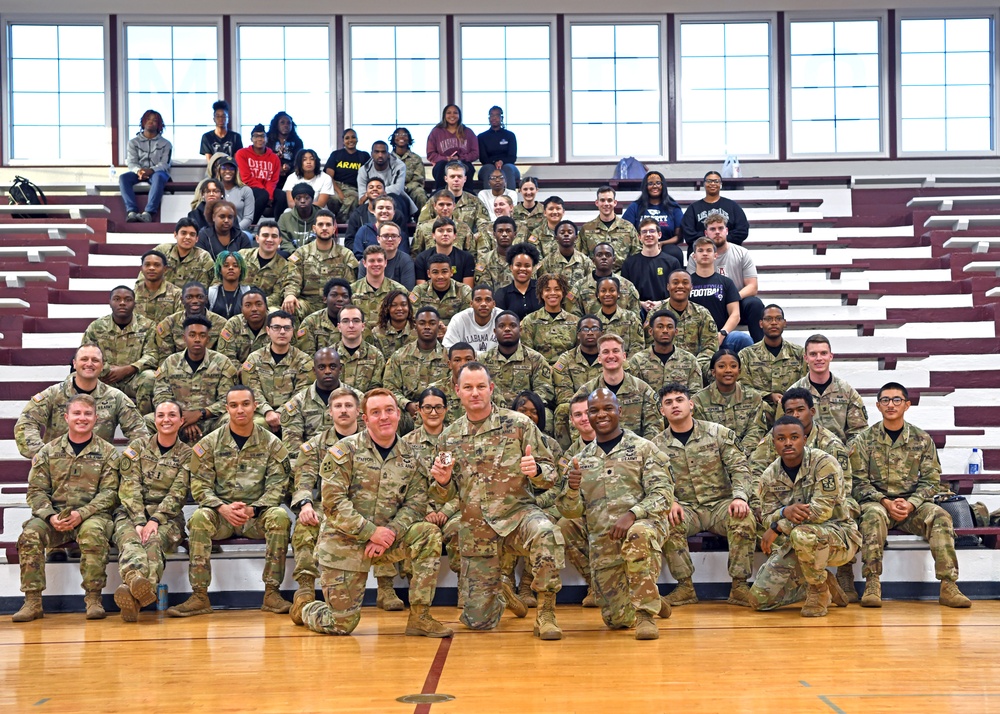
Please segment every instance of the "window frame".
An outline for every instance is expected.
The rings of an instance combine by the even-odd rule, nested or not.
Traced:
[[[563,90],[557,83],[558,56],[557,51],[557,24],[555,15],[543,15],[519,18],[513,20],[500,15],[457,15],[454,19],[453,45],[456,49],[456,56],[451,59],[455,69],[455,86],[459,106],[464,106],[464,93],[462,89],[462,66],[463,60],[462,31],[463,27],[493,27],[497,26],[512,27],[541,26],[549,26],[550,136],[550,155],[544,156],[518,155],[518,162],[543,163],[553,163],[558,160],[560,135],[558,129],[558,93]],[[488,123],[484,126],[483,131],[488,127]]]
[[[931,9],[900,9],[896,11],[896,20],[894,29],[896,48],[896,71],[894,79],[896,91],[896,120],[897,154],[899,158],[957,158],[994,157],[1000,155],[1000,133],[997,128],[1000,123],[1000,94],[997,87],[999,53],[997,47],[999,10],[993,7],[961,8],[947,11]],[[901,39],[902,21],[907,20],[925,20],[974,19],[987,18],[991,20],[991,50],[992,54],[990,90],[992,95],[990,104],[991,112],[991,137],[993,148],[988,150],[903,151],[902,82],[902,60]]]
[[[91,163],[65,159],[47,160],[41,163],[27,159],[13,159],[12,88],[10,80],[11,61],[10,48],[10,25],[33,25],[56,26],[81,25],[102,26],[104,34],[104,82],[105,128],[108,133],[108,165],[113,161],[114,149],[112,138],[111,89],[110,36],[110,19],[109,15],[85,14],[70,14],[56,18],[50,13],[32,13],[4,15],[0,37],[0,55],[4,59],[0,64],[0,85],[4,88],[0,102],[0,118],[3,128],[3,163],[7,166],[103,166],[105,162],[96,160]]]
[[[229,100],[232,108],[231,125],[234,129],[241,127],[242,97],[240,90],[240,70],[241,58],[239,50],[239,27],[244,26],[288,27],[297,26],[323,26],[328,28],[328,60],[330,64],[329,111],[330,120],[329,131],[329,140],[331,146],[337,143],[339,135],[337,131],[337,92],[336,15],[296,15],[286,16],[250,15],[235,15],[231,17],[229,38],[232,55],[231,59],[233,96]],[[314,149],[325,160],[322,155],[325,148],[305,147]],[[249,136],[244,136],[244,146],[250,146]]]
[[[127,25],[140,26],[187,26],[216,27],[217,47],[217,87],[216,100],[223,98],[225,83],[225,52],[223,38],[223,17],[184,15],[175,17],[164,15],[124,15],[118,17],[117,29],[118,43],[117,63],[119,82],[118,92],[119,108],[117,120],[119,124],[119,150],[123,165],[127,152],[128,141],[133,137],[129,135],[128,102],[128,64],[126,31]],[[171,157],[171,165],[176,167],[205,166],[204,156],[180,158],[175,153]],[[229,99],[233,111],[230,118],[230,127],[238,127],[233,99]],[[206,118],[205,131],[212,129],[212,124]],[[204,116],[209,117],[211,112],[211,106],[207,105]]]
[[[676,69],[675,86],[673,90],[676,95],[674,120],[678,162],[718,162],[726,158],[710,154],[684,154],[683,149],[683,92],[681,28],[684,23],[703,24],[736,24],[760,22],[768,23],[770,32],[769,63],[769,105],[770,109],[769,140],[771,151],[766,154],[738,154],[740,160],[767,161],[779,160],[779,139],[778,124],[783,118],[779,116],[778,107],[779,92],[783,91],[779,84],[777,55],[776,51],[779,28],[777,13],[758,12],[728,14],[716,13],[678,14],[674,16],[674,29],[675,45],[672,49]]]
[[[785,14],[784,32],[785,48],[784,58],[785,66],[783,89],[786,99],[783,119],[787,141],[787,160],[845,159],[890,158],[889,135],[890,116],[889,112],[890,84],[893,80],[889,75],[888,64],[886,55],[889,37],[888,12],[884,10],[859,10],[850,12],[839,13],[818,11],[804,11]],[[879,109],[879,131],[881,150],[877,152],[794,152],[793,147],[791,55],[791,23],[796,22],[844,22],[874,20],[879,21],[879,76],[880,86]]]
[[[669,84],[667,53],[671,51],[667,44],[667,26],[668,14],[655,15],[594,15],[574,14],[565,16],[563,31],[563,54],[560,59],[565,69],[565,85],[560,88],[564,98],[566,115],[561,139],[565,144],[566,164],[618,162],[623,157],[619,155],[588,155],[578,156],[573,153],[573,125],[572,28],[576,25],[658,25],[660,46],[659,57],[660,89],[660,152],[655,154],[644,154],[634,157],[645,162],[664,162],[669,160],[670,118],[668,107],[668,95],[672,90]]]

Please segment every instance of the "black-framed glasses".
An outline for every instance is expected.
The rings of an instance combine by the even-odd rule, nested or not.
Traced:
[[[435,413],[439,413],[444,412],[446,408],[445,405],[421,405],[419,410]]]
[[[878,403],[884,406],[888,406],[890,404],[898,406],[907,401],[904,397],[896,396],[892,397],[880,397],[877,399]]]

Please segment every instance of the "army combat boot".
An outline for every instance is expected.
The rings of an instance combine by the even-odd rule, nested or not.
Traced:
[[[294,624],[299,626],[303,626],[302,613],[304,607],[310,603],[315,601],[315,596],[314,592],[308,592],[300,588],[294,595],[293,602],[289,612],[290,617]]]
[[[644,611],[638,611],[636,619],[635,636],[635,640],[654,640],[659,638],[659,631],[651,615]]]
[[[167,609],[166,614],[171,617],[187,617],[206,614],[210,614],[212,610],[211,604],[207,593],[207,589],[194,589],[191,595],[185,602]]]
[[[841,589],[845,593],[848,603],[854,603],[859,601],[854,579],[853,565],[849,563],[838,567],[837,572],[836,579]]]
[[[962,593],[955,582],[950,580],[941,580],[939,603],[944,606],[955,608],[967,608],[971,607],[971,600]]]
[[[133,597],[138,603],[141,608],[151,604],[157,600],[156,589],[152,582],[143,576],[136,570],[129,570],[125,576],[124,581]]]
[[[393,587],[393,578],[388,576],[382,576],[377,578],[378,585],[376,607],[380,608],[387,611],[400,611],[404,609],[404,604],[401,599],[397,596]]]
[[[421,636],[437,638],[453,637],[453,630],[439,622],[431,616],[428,606],[411,604],[410,611],[404,635],[413,636]]]
[[[526,566],[517,589],[517,595],[527,608],[536,608],[538,603],[535,595],[531,588],[533,577],[529,572]]]
[[[505,603],[505,607],[511,611],[517,618],[525,618],[529,609],[514,590],[513,584],[508,576],[501,576],[501,581],[502,597]]]
[[[875,575],[869,575],[866,579],[866,586],[860,602],[862,607],[878,608],[882,607],[881,588],[879,577]]]
[[[596,600],[596,597],[594,593],[593,588],[588,586],[587,592],[581,603],[583,608],[594,608],[598,607]]]
[[[838,576],[834,576],[833,572],[827,571],[826,584],[832,603],[839,607],[846,607],[849,602],[849,595],[844,593],[838,580]],[[852,583],[852,592],[853,590],[853,581]],[[857,599],[855,591],[855,600]]]
[[[826,583],[819,585],[808,584],[808,587],[806,600],[801,610],[801,617],[822,617],[827,615],[827,607],[830,602],[830,595]]]
[[[293,600],[297,600],[302,599],[303,605],[308,602],[315,601],[315,579],[310,577],[302,577],[297,581],[298,585],[298,588],[294,596]]]
[[[562,632],[556,621],[555,610],[556,593],[552,592],[541,592],[537,594],[538,600],[538,610],[533,630],[533,634],[543,640],[560,640],[562,637]]]
[[[124,583],[118,586],[114,594],[114,599],[120,610],[120,615],[123,622],[138,622],[139,604],[131,592],[129,586]]]
[[[41,592],[26,592],[24,602],[21,608],[12,616],[12,622],[21,623],[43,618],[44,616]]]
[[[284,599],[277,587],[267,585],[265,589],[261,610],[277,614],[284,614],[290,611],[292,603]]]
[[[678,581],[677,585],[674,590],[666,596],[670,605],[674,607],[689,604],[694,604],[698,602],[698,598],[691,578],[687,578]]]
[[[672,609],[670,604],[666,597],[667,596],[660,596],[660,605],[659,616],[663,619],[669,619],[672,613]]]
[[[86,611],[86,620],[94,620],[103,619],[107,616],[102,603],[101,591],[97,590],[86,591],[84,600]]]
[[[746,578],[733,578],[730,593],[727,601],[728,604],[746,607],[750,607],[750,590]]]

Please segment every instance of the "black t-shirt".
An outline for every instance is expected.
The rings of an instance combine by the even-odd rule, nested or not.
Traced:
[[[693,425],[692,428],[689,430],[682,432],[675,431],[671,429],[671,434],[685,446],[693,433]]]
[[[84,442],[80,443],[75,442],[70,439],[69,442],[75,453],[75,455],[79,455],[92,441],[94,437],[92,437]]]
[[[895,430],[891,430],[885,427],[885,431],[890,438],[893,443],[895,443],[901,434],[904,427],[900,427],[902,428]]]
[[[281,354],[275,353],[271,348],[271,355],[276,364],[280,364],[281,361],[290,353],[290,349],[288,352]]]
[[[460,283],[466,278],[474,278],[475,272],[475,258],[469,253],[461,249],[454,247],[448,256],[452,269],[452,278]],[[416,280],[429,280],[427,273],[428,261],[438,252],[435,246],[418,254],[414,260],[414,271]]]
[[[371,159],[370,153],[359,150],[353,154],[349,154],[346,149],[342,148],[332,152],[327,161],[324,170],[333,170],[333,180],[356,187],[360,168]]]
[[[634,284],[638,291],[641,300],[652,300],[659,301],[666,300],[669,296],[667,288],[667,278],[671,272],[681,267],[675,258],[662,251],[656,256],[652,257],[645,256],[640,253],[629,256],[624,262],[621,269],[621,275]]]
[[[502,310],[509,310],[517,314],[521,320],[532,312],[541,309],[542,305],[537,296],[536,282],[533,278],[530,282],[526,293],[522,295],[512,283],[496,290],[494,296],[496,306]]]
[[[372,442],[378,451],[383,461],[387,458],[390,453],[395,445],[398,439],[394,439],[392,444],[387,448],[383,447],[376,442]]]
[[[675,348],[671,348],[670,352],[665,354],[660,353],[655,350],[656,349],[652,350],[653,355],[660,359],[661,363],[665,364],[668,360],[672,358],[675,352]]]
[[[200,360],[193,360],[189,357],[187,352],[185,352],[185,359],[187,363],[190,367],[192,372],[196,372],[204,360],[204,358]]]
[[[816,390],[821,396],[824,393],[826,388],[827,388],[832,384],[833,378],[832,373],[827,381],[823,383],[816,383],[810,379],[810,383]]]
[[[713,275],[706,278],[701,277],[696,274],[690,274],[692,287],[689,300],[704,307],[712,314],[718,329],[721,329],[728,319],[727,305],[734,302],[739,303],[739,293],[731,279],[722,275],[716,271]]]
[[[618,434],[615,438],[605,442],[597,441],[597,445],[603,450],[605,454],[610,454],[623,438],[624,434],[623,432]]]
[[[317,394],[325,405],[329,403],[329,398],[333,390],[324,390],[316,386],[316,392]]]
[[[231,157],[235,157],[235,152],[243,147],[241,135],[229,129],[224,137],[218,137],[213,129],[202,135],[199,153],[203,155],[207,154],[224,153]]]
[[[779,354],[783,346],[783,343],[775,347],[770,346],[765,341],[764,345],[769,352],[772,356],[777,357]]]
[[[617,384],[611,384],[605,380],[605,387],[609,390],[616,395],[624,382],[624,378],[622,381]]]
[[[789,466],[782,461],[782,468],[794,483],[796,481],[801,468],[801,463],[793,467]]]
[[[593,365],[598,357],[598,353],[589,354],[581,350],[581,354],[588,363],[589,365]]]
[[[230,433],[233,439],[237,446],[238,450],[242,450],[243,449],[250,436],[243,436],[238,434],[234,432],[230,428]]]

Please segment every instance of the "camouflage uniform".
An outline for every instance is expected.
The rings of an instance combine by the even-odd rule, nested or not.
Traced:
[[[807,585],[821,586],[826,582],[828,575],[827,567],[844,565],[852,560],[861,542],[861,536],[847,506],[848,491],[840,468],[835,458],[817,449],[806,448],[798,474],[794,480],[786,473],[781,461],[777,460],[766,469],[761,479],[762,503],[766,528],[776,522],[783,535],[774,544],[771,555],[758,572],[750,594],[751,603],[756,610],[770,610],[805,599]],[[807,503],[810,507],[810,517],[799,525],[781,516],[782,508],[793,503]]]
[[[413,324],[407,323],[401,331],[393,327],[390,322],[385,327],[377,326],[372,330],[372,342],[385,357],[390,357],[399,349],[408,344],[414,343],[417,338]]]
[[[466,223],[456,220],[455,227],[455,236],[454,247],[458,248],[473,254],[489,247],[485,236],[474,235],[472,230]],[[433,235],[433,225],[436,219],[431,219],[418,225],[415,230],[410,250],[411,256],[416,256],[428,249],[435,247],[435,241]]]
[[[259,247],[237,251],[243,256],[247,267],[246,273],[240,281],[244,284],[258,287],[267,295],[266,304],[271,309],[276,309],[280,307],[283,300],[282,289],[285,282],[288,261],[279,252],[262,268],[258,259]]]
[[[278,438],[265,429],[255,425],[242,449],[238,448],[230,429],[222,427],[202,438],[194,447],[190,464],[192,497],[199,506],[188,520],[190,562],[189,567],[189,582],[194,590],[207,590],[211,580],[210,558],[213,540],[222,540],[236,535],[249,538],[263,538],[266,542],[262,582],[275,590],[279,588],[284,577],[291,522],[287,513],[280,505],[289,486],[290,470],[288,453]],[[218,513],[218,507],[240,501],[254,509],[254,516],[239,527],[234,527]]]
[[[558,251],[558,243],[557,243],[554,230],[548,226],[548,221],[544,219],[536,224],[531,232],[527,237],[526,241],[537,248],[541,257],[544,258]]]
[[[447,407],[444,424],[448,426],[456,421],[465,414],[465,408],[461,405],[449,370],[449,374],[445,377],[427,386],[434,387],[441,389],[446,396],[447,402]],[[493,409],[506,408],[501,401],[499,394],[495,391],[492,398]]]
[[[227,414],[225,404],[227,391],[237,382],[237,373],[231,362],[223,355],[212,350],[206,350],[205,358],[194,372],[186,359],[186,351],[170,356],[157,371],[152,402],[156,405],[167,399],[176,399],[185,410],[205,409],[207,417],[198,424],[205,434],[217,427],[219,417]]]
[[[406,168],[405,191],[420,210],[429,200],[425,190],[426,180],[426,172],[422,158],[409,149],[401,156],[396,153],[396,158],[402,161]]]
[[[763,393],[737,383],[734,392],[727,396],[719,391],[717,383],[713,381],[710,385],[695,395],[692,400],[694,404],[693,418],[700,420],[717,423],[727,427],[735,433],[737,442],[746,457],[751,454],[767,431],[767,427],[764,416]]]
[[[201,248],[194,246],[185,258],[181,259],[175,242],[159,244],[154,249],[167,257],[167,264],[163,279],[182,289],[185,284],[192,281],[200,282],[207,288],[215,279],[214,262],[210,254]],[[143,280],[140,274],[139,279]]]
[[[270,343],[266,328],[262,326],[257,334],[253,333],[244,316],[240,314],[228,319],[219,334],[216,350],[229,358],[237,370],[252,352],[268,347]]]
[[[678,382],[687,386],[692,395],[702,389],[701,368],[693,353],[674,345],[673,351],[664,363],[651,347],[635,353],[626,361],[626,371],[641,378],[648,383],[655,392],[667,383]]]
[[[740,381],[745,385],[769,394],[775,393],[782,394],[799,380],[807,376],[808,370],[804,361],[804,348],[784,340],[777,356],[772,355],[762,340],[741,350],[739,354],[741,366]]]
[[[756,537],[756,522],[752,512],[743,518],[728,515],[729,505],[734,498],[750,502],[750,475],[746,460],[737,444],[734,432],[724,426],[695,419],[693,431],[685,445],[675,438],[668,427],[652,441],[669,456],[675,501],[684,509],[684,522],[671,527],[666,546],[666,558],[669,569],[675,580],[690,579],[694,571],[689,552],[687,537],[705,531],[727,536],[729,543],[729,573],[732,578],[745,580],[751,575]]]
[[[550,365],[554,364],[563,352],[573,349],[577,342],[576,317],[563,310],[554,316],[543,307],[527,315],[521,323],[521,337],[522,343],[540,353]]]
[[[296,316],[301,318],[323,307],[322,291],[325,284],[332,278],[341,278],[349,282],[356,281],[358,262],[352,251],[334,241],[330,250],[325,252],[320,250],[315,241],[298,248],[288,259],[283,287],[283,298],[296,297],[301,304]]]
[[[114,542],[120,553],[118,562],[119,572],[124,582],[127,572],[134,570],[154,584],[160,581],[165,565],[165,553],[174,552],[184,536],[184,519],[182,509],[187,498],[190,479],[188,467],[192,452],[191,448],[179,440],[165,453],[161,454],[156,435],[134,441],[124,450],[117,464],[120,506],[114,513]],[[158,523],[158,530],[143,545],[135,527],[144,527],[151,519]]]
[[[351,303],[362,311],[366,324],[376,324],[381,304],[388,293],[394,290],[399,290],[408,294],[407,288],[401,284],[386,277],[379,289],[375,290],[365,277],[354,281],[351,285],[352,293]]]
[[[446,503],[458,494],[462,510],[459,538],[462,561],[462,581],[466,585],[465,602],[461,622],[472,629],[490,629],[496,626],[505,607],[501,594],[501,551],[528,556],[534,576],[531,588],[537,592],[554,593],[561,588],[559,573],[564,566],[564,545],[561,532],[535,504],[533,488],[548,489],[555,485],[557,476],[551,456],[541,437],[541,433],[529,418],[516,412],[493,409],[485,422],[473,426],[465,415],[445,430],[439,439],[440,451],[452,453],[454,466],[452,479],[445,488],[434,482],[431,493],[437,503]],[[520,460],[529,445],[540,470],[535,477],[525,477],[520,470]]]
[[[313,358],[294,347],[290,347],[289,351],[280,362],[276,362],[269,346],[249,354],[241,369],[241,382],[253,390],[258,404],[257,413],[263,417],[270,411],[277,411],[300,390],[314,382]]]
[[[112,527],[111,512],[116,504],[118,486],[115,469],[118,454],[112,445],[95,434],[90,443],[77,456],[66,434],[47,444],[33,457],[28,479],[26,499],[33,516],[24,523],[17,543],[20,566],[20,588],[22,592],[40,593],[46,588],[45,565],[45,549],[57,547],[75,540],[81,550],[80,567],[84,589],[89,592],[102,590],[106,582],[106,571]],[[72,531],[59,532],[52,526],[49,519],[54,515],[68,516],[75,509],[84,521]]]
[[[498,347],[494,347],[483,353],[480,362],[486,366],[500,395],[500,401],[509,405],[520,391],[530,390],[535,392],[546,405],[552,404],[554,397],[551,369],[543,356],[521,342],[513,354],[508,358],[501,354]]]
[[[472,288],[462,282],[452,279],[444,296],[440,298],[430,281],[416,286],[408,295],[415,311],[424,306],[432,306],[438,310],[442,324],[447,325],[452,317],[462,310],[472,307]]]
[[[341,340],[341,333],[339,327],[332,322],[326,307],[312,313],[302,320],[296,334],[295,346],[307,354],[312,355],[321,348],[336,346]],[[362,340],[382,351],[380,344],[366,324],[362,333]]]
[[[328,450],[321,465],[323,511],[325,516],[315,549],[325,601],[309,602],[302,610],[302,623],[312,631],[324,634],[350,634],[359,623],[368,572],[373,566],[406,560],[412,568],[409,591],[411,605],[431,606],[436,588],[441,550],[441,535],[436,526],[423,520],[427,510],[428,488],[428,468],[410,444],[398,439],[384,460],[366,430],[338,442]],[[390,528],[397,537],[381,556],[370,558],[365,555],[365,546],[378,527]]]
[[[67,402],[78,393],[72,374],[64,380],[34,395],[22,411],[14,427],[14,437],[19,453],[26,458],[31,458],[46,444],[67,433],[68,428],[64,418]],[[91,395],[97,402],[97,422],[93,433],[108,442],[113,441],[116,426],[120,426],[125,436],[130,440],[141,438],[148,434],[145,423],[132,401],[120,390],[99,382]]]
[[[605,242],[611,245],[615,254],[614,270],[619,272],[626,258],[641,251],[641,245],[637,231],[634,225],[617,216],[609,228],[599,216],[584,224],[580,229],[577,241],[577,248],[588,256],[592,255],[597,244]]]
[[[623,381],[615,392],[621,410],[620,424],[623,429],[627,429],[644,438],[652,439],[662,431],[664,420],[658,409],[658,403],[656,395],[648,384],[635,376],[625,373]],[[602,373],[586,383],[577,391],[576,395],[588,395],[600,388],[607,386]]]
[[[610,316],[599,310],[595,313],[602,325],[604,334],[612,333],[621,337],[624,342],[623,348],[627,354],[631,352],[639,352],[645,348],[645,337],[642,324],[636,312],[617,308],[614,314]]]
[[[456,223],[460,222],[464,223],[471,229],[472,233],[478,233],[489,230],[491,223],[487,210],[478,197],[464,190],[462,194],[456,201],[452,217]],[[433,205],[430,201],[422,207],[417,220],[418,225],[437,218]]]
[[[850,457],[854,494],[862,509],[860,527],[864,542],[861,551],[863,565],[862,573],[865,577],[881,575],[883,554],[888,530],[894,528],[919,536],[928,542],[935,564],[935,577],[940,580],[958,581],[958,566],[954,543],[955,535],[951,516],[932,500],[940,486],[941,467],[933,440],[926,432],[907,422],[894,444],[881,422],[861,432],[854,441]],[[915,507],[904,521],[894,521],[880,501],[884,499],[904,498]]]
[[[832,382],[821,395],[813,386],[807,375],[790,386],[808,389],[812,394],[817,412],[814,421],[832,432],[849,447],[856,437],[868,427],[868,414],[860,396],[854,388],[844,380],[832,375]],[[777,415],[781,415],[781,409]]]
[[[563,305],[566,310],[580,317],[586,314],[596,314],[600,312],[601,307],[597,299],[597,281],[592,272],[571,286],[571,290],[564,300]],[[613,276],[620,282],[619,298],[617,304],[619,309],[629,311],[638,315],[641,308],[639,293],[635,285],[619,274],[614,272]]]
[[[536,228],[539,223],[545,221],[544,210],[544,206],[540,201],[536,201],[535,206],[529,211],[520,200],[514,207],[512,216],[519,228],[524,227],[529,234]]]
[[[556,510],[560,517],[557,522],[565,542],[565,558],[578,572],[585,581],[588,587],[592,592],[592,576],[589,557],[589,539],[585,517],[566,518],[558,509],[558,499],[565,491],[566,475],[572,464],[572,458],[580,453],[587,445],[578,434],[564,452],[558,463],[559,477],[559,485],[550,490],[546,494],[552,493],[557,488],[558,492],[553,494]]]
[[[583,385],[599,376],[602,370],[601,366],[595,359],[593,363],[589,363],[578,346],[561,354],[553,365],[552,372],[556,406],[554,414],[554,434],[561,444],[568,444],[571,440],[570,412],[569,405],[573,396]]]
[[[536,269],[536,275],[540,276],[547,273],[551,273],[563,275],[570,286],[590,276],[595,268],[591,259],[579,251],[575,251],[568,260],[557,250],[545,257]]]
[[[674,339],[674,345],[694,354],[701,368],[702,378],[705,384],[710,383],[709,365],[712,357],[719,348],[718,329],[714,319],[707,309],[693,302],[689,302],[686,308],[680,312],[668,302],[663,306],[674,311],[679,317],[676,327],[677,333]]]
[[[320,467],[329,449],[341,439],[330,420],[330,426],[312,436],[297,447],[292,467],[293,477],[292,495],[290,499],[291,506],[297,517],[304,503],[312,504],[320,525],[305,524],[300,519],[296,521],[291,540],[294,559],[293,579],[297,582],[303,579],[315,581],[320,575],[315,555],[315,548],[319,533],[320,527],[325,517],[321,503],[320,490],[321,485]]]
[[[172,314],[156,325],[151,344],[151,364],[155,367],[160,365],[171,355],[184,351],[186,347],[183,332],[183,324],[187,316],[184,311]],[[202,316],[209,320],[212,324],[209,334],[210,343],[206,346],[210,349],[215,349],[222,330],[228,320],[215,312],[208,311]]]
[[[652,443],[625,429],[620,443],[607,455],[595,441],[589,444],[576,456],[583,474],[579,489],[566,488],[558,500],[559,511],[567,518],[584,518],[586,522],[593,587],[606,625],[616,629],[634,625],[637,611],[643,611],[654,617],[660,612],[661,602],[656,582],[660,572],[662,546],[667,536],[667,514],[673,501],[673,488],[670,480],[667,457]],[[637,518],[622,541],[613,540],[609,534],[617,520],[629,511]]]
[[[147,318],[135,313],[130,323],[123,329],[117,326],[110,315],[98,319],[91,323],[83,334],[81,345],[94,344],[100,347],[104,358],[104,367],[100,376],[103,381],[110,372],[110,367],[114,365],[129,366],[136,368],[137,372],[130,377],[111,385],[125,393],[131,399],[136,400],[136,390],[143,371],[154,369],[156,365],[150,364],[149,343],[152,338],[153,325]]]
[[[181,301],[181,289],[165,279],[158,290],[151,292],[145,287],[145,281],[141,279],[136,282],[134,287],[135,295],[135,313],[140,314],[155,324],[171,314],[183,310],[183,305]]]
[[[513,282],[513,278],[508,264],[505,259],[500,257],[495,248],[490,251],[479,253],[475,267],[474,280],[475,284],[484,283],[489,284],[495,291]]]
[[[323,401],[317,392],[315,382],[293,395],[279,410],[281,418],[282,438],[287,445],[291,453],[296,453],[305,442],[322,431],[333,428],[334,424],[329,414],[328,403]],[[359,402],[363,395],[356,390],[352,390],[358,396]],[[343,382],[339,387],[348,387]]]
[[[339,353],[342,363],[342,372],[341,379],[360,391],[365,392],[377,387],[381,387],[386,363],[384,356],[377,348],[363,340],[357,350],[352,355],[343,345],[339,338],[331,347]]]
[[[459,533],[461,518],[461,509],[459,500],[457,496],[443,504],[436,503],[433,499],[429,499],[428,506],[428,512],[440,512],[445,514],[447,520],[444,525],[438,527],[441,533],[442,541],[449,559],[449,569],[459,575],[461,566],[461,558],[459,550]],[[440,436],[431,435],[421,426],[403,437],[403,440],[411,445],[417,454],[419,461],[425,464],[432,464],[438,453],[438,443]]]
[[[421,392],[432,383],[450,376],[447,352],[439,342],[435,342],[434,349],[428,352],[421,350],[415,341],[400,349],[387,361],[383,375],[383,385],[394,393],[401,409],[405,409],[410,403],[415,401]]]

